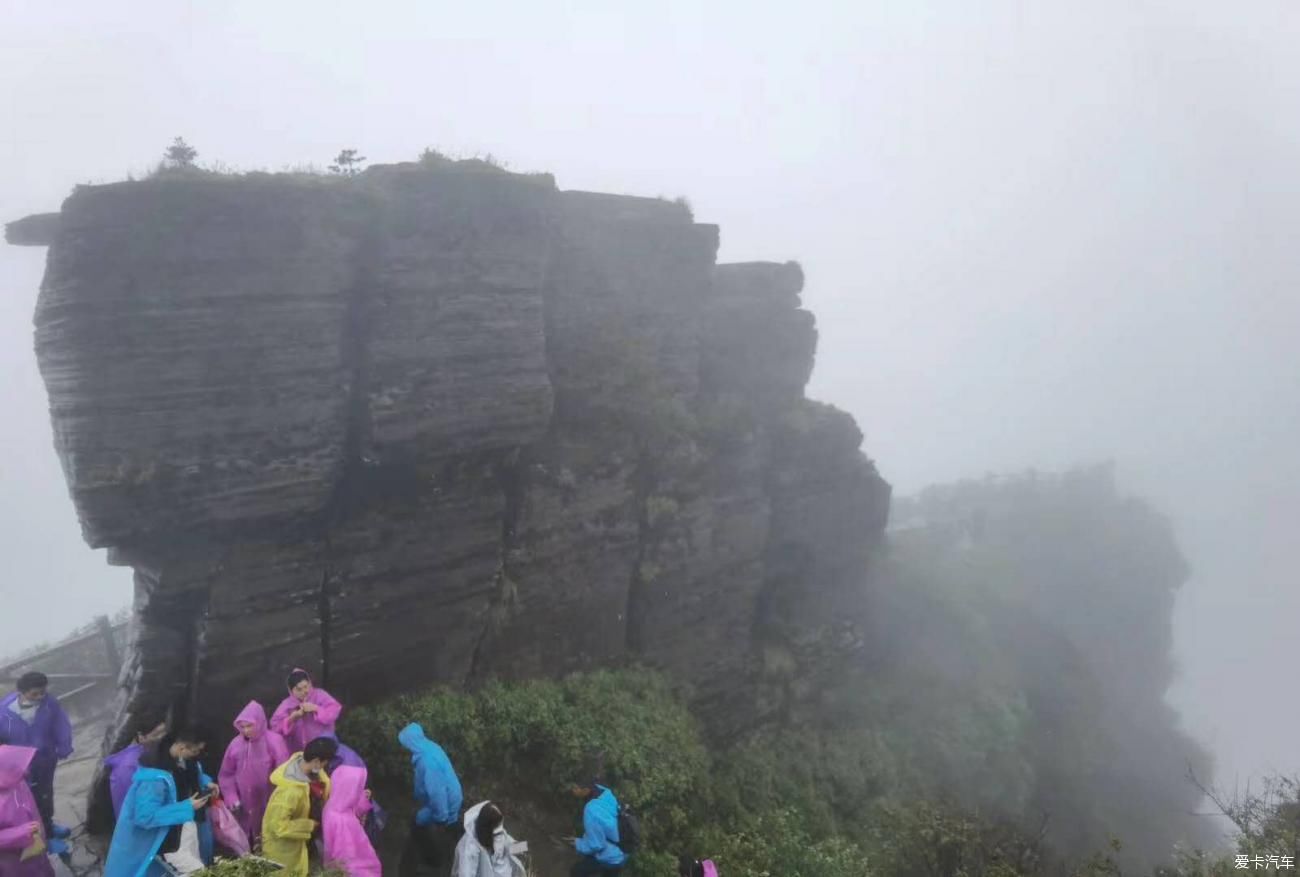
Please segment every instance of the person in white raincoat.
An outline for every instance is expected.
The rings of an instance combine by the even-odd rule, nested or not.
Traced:
[[[465,813],[463,821],[465,833],[457,844],[454,877],[525,877],[525,869],[521,862],[510,852],[515,840],[504,830],[502,813],[498,807],[489,801],[484,801],[471,808]]]

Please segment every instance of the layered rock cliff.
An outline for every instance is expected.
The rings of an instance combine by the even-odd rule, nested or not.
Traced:
[[[796,264],[715,265],[718,228],[694,222],[687,207],[653,199],[558,191],[549,175],[514,175],[475,163],[379,166],[354,179],[274,175],[184,175],[77,189],[60,211],[9,225],[10,242],[51,246],[36,315],[36,351],[49,394],[56,444],[87,542],[135,569],[136,595],[119,730],[169,710],[223,727],[250,696],[274,701],[289,668],[305,666],[346,703],[359,703],[427,682],[469,685],[493,676],[530,676],[639,659],[689,682],[699,713],[722,734],[772,713],[858,642],[863,577],[888,515],[889,488],[859,449],[862,436],[850,416],[803,397],[817,342],[813,316],[799,307],[803,276]]]

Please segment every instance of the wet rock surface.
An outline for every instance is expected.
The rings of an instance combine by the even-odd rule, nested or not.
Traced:
[[[720,734],[743,729],[780,710],[795,690],[860,643],[863,582],[888,513],[889,488],[859,449],[862,435],[849,415],[803,398],[817,342],[813,315],[799,307],[803,276],[796,264],[715,265],[719,229],[694,222],[687,207],[655,199],[559,191],[549,176],[511,174],[477,164],[379,166],[350,181],[284,175],[184,176],[77,189],[55,218],[10,225],[11,241],[52,246],[36,314],[37,354],[49,396],[56,445],[87,541],[136,569],[136,603],[115,734],[170,710],[222,728],[249,696],[275,702],[288,669],[306,666],[347,703],[357,704],[428,682],[461,685],[634,661],[660,666],[688,684],[701,715]]]

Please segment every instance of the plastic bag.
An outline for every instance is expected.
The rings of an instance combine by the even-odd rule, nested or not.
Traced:
[[[198,831],[196,823],[192,821],[183,823],[179,846],[176,852],[164,854],[163,859],[169,865],[179,874],[184,875],[204,869],[204,864],[200,856]]]
[[[388,814],[379,804],[371,799],[371,809],[363,821],[363,826],[368,838],[377,850],[380,845],[380,839],[388,820]]]
[[[208,817],[216,843],[237,857],[241,857],[249,854],[251,850],[251,845],[246,833],[236,818],[223,803],[217,803],[209,807]]]
[[[38,856],[46,852],[46,845],[42,834],[37,834],[33,839],[32,844],[21,852],[20,857],[20,862],[25,862]]]

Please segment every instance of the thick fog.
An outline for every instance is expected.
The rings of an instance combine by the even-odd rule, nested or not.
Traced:
[[[1195,572],[1179,602],[1176,639],[1182,676],[1171,698],[1219,760],[1221,781],[1271,768],[1297,771],[1294,627],[1300,608],[1290,550],[1300,522],[1300,248],[1296,244],[1300,198],[1300,12],[1291,0],[1114,2],[671,3],[667,4],[138,2],[9,2],[0,29],[0,220],[55,209],[74,185],[144,173],[177,134],[209,161],[244,169],[327,162],[342,147],[356,147],[373,162],[413,159],[425,145],[455,154],[491,153],[518,170],[551,170],[562,187],[690,198],[698,220],[722,225],[721,260],[800,259],[822,335],[812,394],[852,411],[866,433],[865,448],[901,493],[960,476],[1115,459],[1122,482],[1170,513]],[[83,545],[55,457],[30,324],[45,251],[0,247],[0,356],[5,375],[0,426],[0,554],[5,566],[0,654],[39,642],[129,601],[129,575]]]

